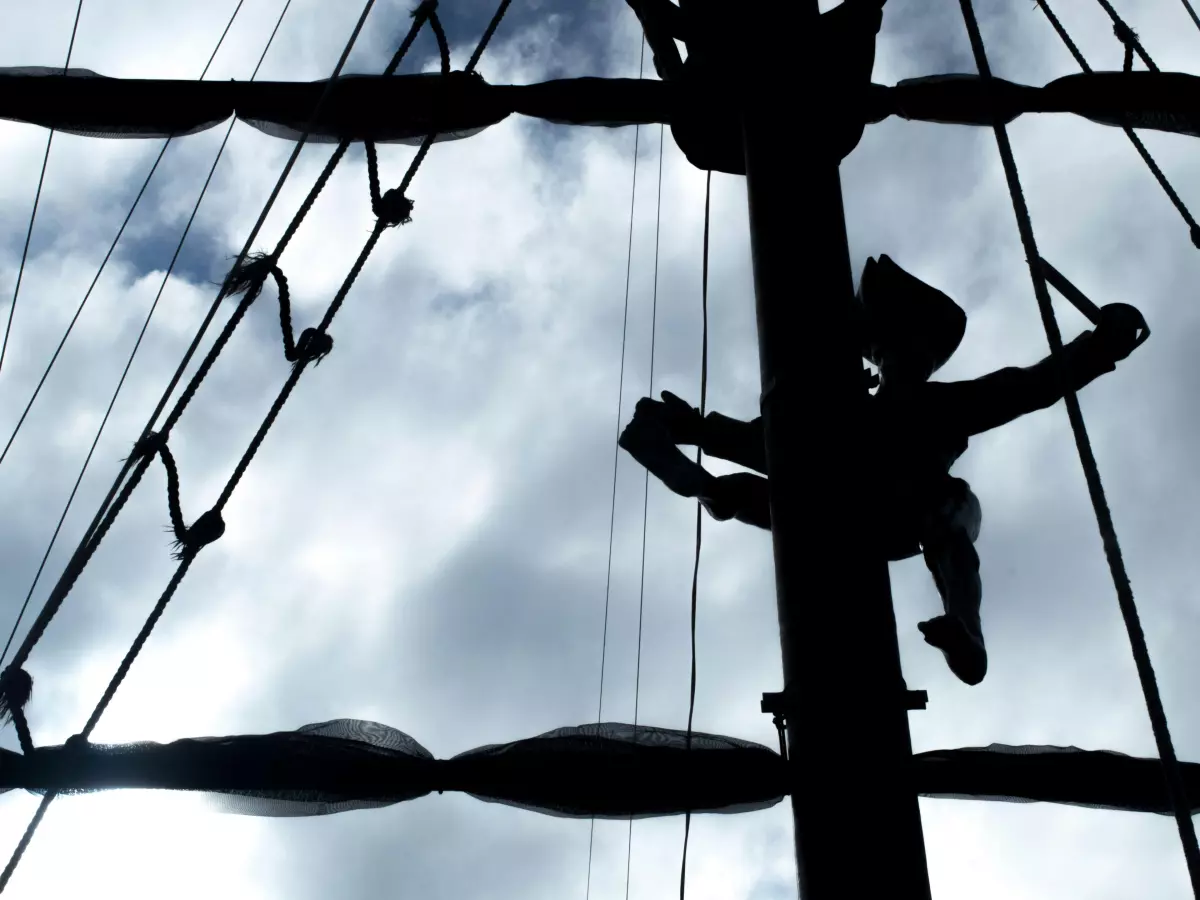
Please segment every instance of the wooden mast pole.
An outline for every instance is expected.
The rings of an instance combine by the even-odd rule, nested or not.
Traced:
[[[747,181],[776,578],[799,888],[802,900],[847,900],[851,898],[930,900],[930,890],[918,798],[907,775],[912,750],[906,702],[886,558],[869,531],[873,519],[865,476],[877,451],[865,430],[869,394],[852,319],[853,285],[838,164],[820,154],[821,122],[806,114],[814,105],[805,92],[837,89],[813,70],[808,46],[819,19],[818,0],[760,0],[774,27],[756,29],[756,44],[743,70],[758,90],[743,90]]]

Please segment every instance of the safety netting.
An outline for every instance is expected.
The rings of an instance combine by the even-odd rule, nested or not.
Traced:
[[[926,76],[904,80],[890,88],[875,87],[876,104],[870,117],[876,122],[892,114],[911,120],[979,126],[1006,124],[1024,113],[1070,113],[1107,126],[1151,129],[1200,137],[1200,77],[1188,74],[1156,71],[1084,72],[1059,78],[1042,87],[1026,86],[994,77],[984,78],[976,74],[950,74]]]
[[[313,816],[392,805],[436,792],[461,791],[480,799],[561,817],[640,818],[696,813],[735,813],[767,809],[788,796],[787,765],[778,753],[760,744],[725,736],[619,723],[603,723],[561,728],[532,738],[482,747],[439,761],[411,736],[380,723],[342,718],[274,734],[189,738],[168,743],[76,744],[38,748],[30,756],[0,749],[0,791],[23,789],[36,793],[80,794],[113,789],[160,789],[206,793],[223,812],[254,816]],[[911,774],[915,791],[922,796],[1016,802],[1049,802],[1096,808],[1171,814],[1160,762],[1112,752],[1065,747],[992,745],[988,747],[930,751],[913,756]],[[1182,764],[1193,811],[1200,809],[1200,764]]]
[[[612,127],[636,124],[696,122],[696,88],[683,83],[628,79],[576,78],[526,85],[490,85],[475,73],[456,72],[395,75],[344,75],[337,79],[324,103],[319,102],[330,82],[219,82],[108,78],[86,69],[0,68],[0,118],[34,124],[81,136],[141,138],[180,136],[198,133],[234,116],[269,135],[294,141],[307,132],[311,142],[365,141],[413,144],[434,133],[441,142],[471,136],[515,113],[561,124]],[[934,75],[906,80],[894,86],[873,85],[863,113],[863,122],[876,122],[893,115],[913,120],[980,126],[1009,121],[1024,113],[1071,113],[1108,126],[1146,128],[1200,137],[1200,76],[1154,71],[1082,72],[1036,87],[972,75]],[[716,139],[719,127],[710,121],[706,140]]]
[[[929,751],[914,756],[915,777],[919,795],[930,797],[1018,802],[1047,802],[1091,808],[1173,815],[1162,765],[1158,759],[1139,758],[1108,750],[1084,750],[1071,746],[991,744],[987,747]],[[1200,763],[1180,763],[1192,814],[1200,812]]]
[[[469,137],[506,118],[511,112],[477,75],[463,72],[391,76],[343,75],[330,87],[328,80],[309,82],[214,82],[107,78],[87,69],[0,68],[0,118],[34,124],[79,136],[117,138],[160,138],[186,136],[207,130],[233,116],[271,136],[297,141],[306,132],[310,143],[335,143],[345,140],[419,145],[431,132],[439,142]]]
[[[777,753],[758,744],[728,737],[654,727],[604,723],[562,728],[528,739],[482,747],[439,761],[409,735],[379,723],[341,719],[274,734],[181,739],[167,744],[73,745],[39,748],[29,756],[0,750],[0,788],[73,794],[120,788],[196,791],[212,794],[223,811],[252,816],[310,816],[385,806],[447,790],[466,792],[480,799],[563,817],[637,818],[698,812],[733,813],[769,808],[784,799],[784,763]]]

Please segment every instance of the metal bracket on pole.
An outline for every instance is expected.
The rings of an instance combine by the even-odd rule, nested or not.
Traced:
[[[786,760],[788,756],[787,746],[784,728],[787,720],[796,710],[797,705],[785,690],[784,692],[763,692],[760,706],[762,713],[773,715],[773,722],[779,733],[781,756]],[[906,690],[904,692],[904,704],[907,711],[926,710],[928,702],[928,692],[924,690]]]
[[[773,723],[777,729],[779,738],[781,757],[786,761],[788,757],[788,751],[785,732],[786,717],[788,710],[787,698],[783,692],[762,694],[761,707],[762,712],[773,716]]]
[[[763,713],[781,716],[786,719],[791,713],[795,712],[797,706],[786,692],[764,692],[761,701],[761,709]],[[906,690],[903,695],[906,710],[910,711],[923,710],[927,708],[928,700],[928,692],[924,690]]]

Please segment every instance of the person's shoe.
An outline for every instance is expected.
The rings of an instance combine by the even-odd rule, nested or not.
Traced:
[[[703,468],[688,458],[675,445],[667,428],[656,413],[655,407],[640,402],[632,419],[620,435],[618,444],[673,492],[681,496],[693,498],[705,493],[714,479]]]
[[[960,618],[944,615],[919,623],[918,627],[927,643],[942,651],[951,670],[959,679],[968,685],[978,685],[984,678],[987,671],[987,655],[982,636],[977,630],[970,629]]]

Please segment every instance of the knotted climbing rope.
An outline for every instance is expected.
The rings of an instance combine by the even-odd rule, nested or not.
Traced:
[[[200,550],[225,531],[221,513],[309,363],[317,362],[333,348],[327,331],[385,229],[398,225],[397,216],[378,211],[376,225],[317,327],[306,329],[293,343],[287,281],[276,264],[351,142],[342,140],[272,253],[250,257],[249,248],[267,213],[265,208],[202,328],[206,328],[221,298],[241,292],[243,298],[164,424],[154,432],[153,424],[182,373],[183,364],[136,445],[122,472],[23,645],[0,678],[0,709],[14,719],[26,753],[33,748],[22,709],[32,692],[32,679],[21,667],[156,455],[161,458],[167,471],[169,507],[180,563],[83,729],[71,739],[77,744],[85,744]],[[184,524],[179,501],[178,472],[167,444],[170,432],[269,277],[277,283],[286,357],[293,363],[289,377],[234,470],[215,505],[189,527]],[[449,74],[449,49],[436,12],[437,0],[424,0],[416,10],[409,33],[383,74],[390,75],[397,69],[424,23],[430,22],[438,42],[443,74]],[[372,9],[375,0],[368,0],[308,126],[267,203],[268,209],[274,201]],[[0,892],[5,888],[55,794],[48,791],[0,878]],[[390,191],[393,214],[437,135],[428,134],[397,189]],[[502,0],[466,69],[472,72],[512,1]],[[199,343],[199,334],[188,355]]]

